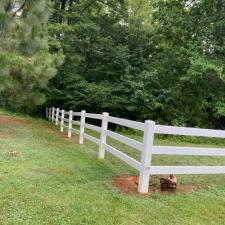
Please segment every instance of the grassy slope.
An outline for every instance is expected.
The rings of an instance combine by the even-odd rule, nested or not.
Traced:
[[[0,224],[20,225],[65,224],[107,225],[158,224],[162,225],[175,224],[225,224],[225,176],[221,175],[213,176],[178,176],[181,183],[189,183],[206,184],[210,187],[193,193],[189,193],[165,195],[156,194],[152,197],[134,196],[121,194],[111,186],[111,178],[116,175],[127,173],[137,173],[107,153],[106,160],[101,161],[97,159],[97,147],[89,143],[82,146],[75,143],[76,137],[69,140],[60,136],[57,128],[45,121],[30,118],[26,118],[27,123],[16,122],[0,123],[0,152],[4,153],[13,150],[19,153],[18,158],[1,154],[0,166]],[[165,157],[161,158],[157,156],[154,160],[153,164],[179,164],[180,162],[184,165],[191,164],[216,164],[225,165],[224,158],[181,157]],[[158,143],[180,144],[175,140],[157,139]],[[131,151],[124,146],[113,143],[127,152]],[[215,142],[209,145],[214,146]]]

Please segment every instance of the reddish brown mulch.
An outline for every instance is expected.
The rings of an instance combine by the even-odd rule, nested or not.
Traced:
[[[138,181],[139,177],[137,176],[122,175],[122,176],[113,177],[112,182],[113,187],[117,188],[121,193],[128,194],[141,194],[139,193],[138,192]],[[177,189],[176,191],[162,191],[160,188],[160,178],[158,177],[152,177],[150,183],[149,193],[145,195],[152,195],[155,193],[165,194],[176,193],[186,193],[195,191],[200,189],[203,188],[203,185],[188,185],[178,184]]]

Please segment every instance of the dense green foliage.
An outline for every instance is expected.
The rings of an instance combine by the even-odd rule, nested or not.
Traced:
[[[225,2],[221,0],[133,0],[46,0],[37,1],[29,0],[24,2],[27,7],[22,8],[17,26],[15,18],[11,16],[12,8],[8,7],[7,2],[18,2],[22,7],[23,1],[18,1],[3,0],[1,4],[1,22],[0,31],[1,39],[0,48],[1,100],[6,105],[28,109],[33,107],[33,103],[43,103],[43,90],[47,97],[46,106],[57,106],[78,111],[82,109],[98,113],[106,111],[113,115],[136,120],[151,119],[164,124],[223,128],[225,124],[225,48],[224,44],[225,32]],[[57,75],[52,79],[46,89],[47,81],[56,73],[55,68],[56,63],[59,67]],[[64,64],[60,66],[61,61],[57,62],[61,51],[65,57]],[[46,28],[47,21],[50,9],[49,3],[53,9],[48,24],[48,35]]]
[[[36,105],[44,104],[44,97],[43,90],[46,86],[49,79],[53,77],[56,73],[56,69],[55,65],[60,63],[62,57],[57,53],[53,55],[49,53],[48,40],[47,24],[50,11],[49,4],[44,0],[35,1],[31,0],[21,1],[1,0],[0,5],[0,102],[1,106],[8,107],[19,110],[31,110]]]
[[[213,126],[221,127],[224,125],[225,107],[225,84],[224,57],[225,50],[224,46],[225,28],[225,20],[222,15],[225,13],[225,2],[220,0],[206,1],[208,0],[194,1],[177,1],[161,1],[155,6],[159,8],[154,14],[154,22],[156,25],[157,50],[154,55],[153,59],[156,63],[160,61],[160,65],[156,66],[163,89],[164,88],[172,90],[172,101],[168,108],[167,114],[172,116],[171,120],[190,125]]]
[[[225,20],[222,16],[225,12],[225,3],[220,0],[206,1],[163,0],[155,1],[142,0],[136,1],[125,1],[117,0],[113,1],[91,0],[74,1],[70,0],[55,0],[54,5],[54,12],[49,25],[49,30],[52,37],[57,37],[54,50],[61,46],[66,58],[65,63],[60,69],[57,75],[51,82],[49,94],[49,104],[77,110],[85,109],[92,112],[98,112],[107,111],[114,115],[140,120],[153,119],[163,123],[182,125],[212,127],[223,127],[225,120],[225,94],[224,49]]]
[[[67,108],[71,107],[76,110],[85,109],[88,111],[97,112],[107,111],[115,115],[137,119],[144,119],[149,117],[159,108],[158,101],[160,94],[157,78],[154,71],[148,67],[149,53],[152,47],[151,38],[151,31],[144,26],[141,25],[141,21],[136,20],[132,21],[127,12],[128,5],[122,1],[82,1],[77,3],[76,1],[64,1],[68,4],[64,7],[56,1],[55,6],[56,10],[49,26],[50,33],[57,36],[66,57],[65,62],[52,82],[51,97],[50,103]]]

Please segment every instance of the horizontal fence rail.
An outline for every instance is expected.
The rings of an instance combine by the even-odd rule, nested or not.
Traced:
[[[159,174],[220,174],[225,173],[225,166],[153,166],[149,168],[149,173],[152,174],[156,175]]]
[[[125,119],[117,118],[118,117],[113,117],[109,116],[108,120],[111,124],[112,123],[128,127],[129,128],[131,128],[139,130],[144,131],[144,123],[134,121]]]
[[[102,115],[100,114],[99,114],[85,113],[85,117],[94,119],[98,119],[101,120],[102,119]]]
[[[225,148],[206,148],[188,147],[184,147],[166,146],[153,146],[152,149],[152,154],[172,155],[195,155],[214,156],[225,156]]]
[[[114,139],[127,145],[140,151],[144,150],[143,149],[143,143],[139,142],[135,140],[119,134],[108,130],[106,132],[107,136],[108,136]]]
[[[105,144],[106,150],[108,151],[115,156],[128,164],[132,167],[139,171],[141,167],[141,163],[131,157],[109,145]]]
[[[175,155],[208,156],[225,156],[225,148],[213,148],[191,147],[169,146],[154,146],[153,142],[154,140],[154,134],[159,134],[180,135],[206,137],[225,138],[225,131],[221,130],[217,130],[194,128],[172,126],[156,125],[153,121],[149,120],[145,121],[145,123],[109,116],[109,113],[98,114],[88,113],[85,111],[78,112],[68,111],[54,107],[50,108],[46,108],[46,118],[57,125],[60,125],[60,131],[63,132],[65,127],[67,129],[69,139],[73,133],[79,134],[79,143],[83,145],[84,139],[91,141],[99,146],[99,152],[98,157],[102,160],[105,156],[105,152],[109,152],[114,156],[126,163],[139,172],[138,192],[143,193],[147,193],[149,188],[149,183],[150,175],[165,174],[220,174],[225,173],[225,166],[151,166],[151,159],[153,154],[160,155]],[[107,125],[110,123],[134,129],[143,131],[143,141],[141,142],[109,130]],[[141,160],[139,161],[131,157],[107,143],[107,137],[111,138],[130,147],[131,147],[141,153]],[[86,122],[86,119],[101,120],[101,126],[97,126]],[[85,132],[85,128],[100,134],[100,138],[95,137]],[[73,127],[74,124],[77,127]]]
[[[206,137],[224,138],[225,138],[225,131],[221,130],[206,129],[194,128],[181,127],[173,126],[155,125],[155,133],[162,134],[179,135],[191,136]]]
[[[90,141],[95,143],[95,144],[99,145],[100,141],[100,140],[88,134],[84,134],[84,138]]]
[[[93,130],[100,133],[101,132],[101,128],[97,126],[86,123],[85,122],[84,126],[89,129],[92,130]]]

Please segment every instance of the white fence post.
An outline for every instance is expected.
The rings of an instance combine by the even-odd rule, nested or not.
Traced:
[[[85,115],[86,111],[82,110],[81,112],[80,127],[79,143],[79,144],[83,144],[84,137],[84,133],[85,119]]]
[[[68,138],[72,137],[71,136],[72,130],[72,124],[73,116],[73,112],[71,109],[69,112],[69,117],[68,130]]]
[[[150,176],[149,171],[149,169],[151,165],[152,149],[154,138],[154,130],[155,122],[148,120],[149,121],[145,121],[144,138],[144,145],[141,156],[141,169],[139,175],[138,192],[143,193],[148,193]]]
[[[56,116],[55,125],[58,125],[59,112],[59,108],[57,108],[56,111]]]
[[[99,147],[99,151],[98,158],[100,159],[104,159],[105,155],[105,147],[107,135],[106,136],[106,131],[108,127],[108,118],[109,114],[106,112],[104,112],[103,115],[101,129],[100,142]]]
[[[60,127],[60,131],[63,132],[64,126],[63,128],[64,122],[64,110],[62,110],[61,113],[61,120]]]
[[[51,113],[52,109],[50,107],[49,109],[49,114],[48,118],[50,122],[51,120],[51,116],[52,114]]]
[[[52,115],[51,122],[54,122],[54,120],[55,108],[53,106],[52,111]]]

